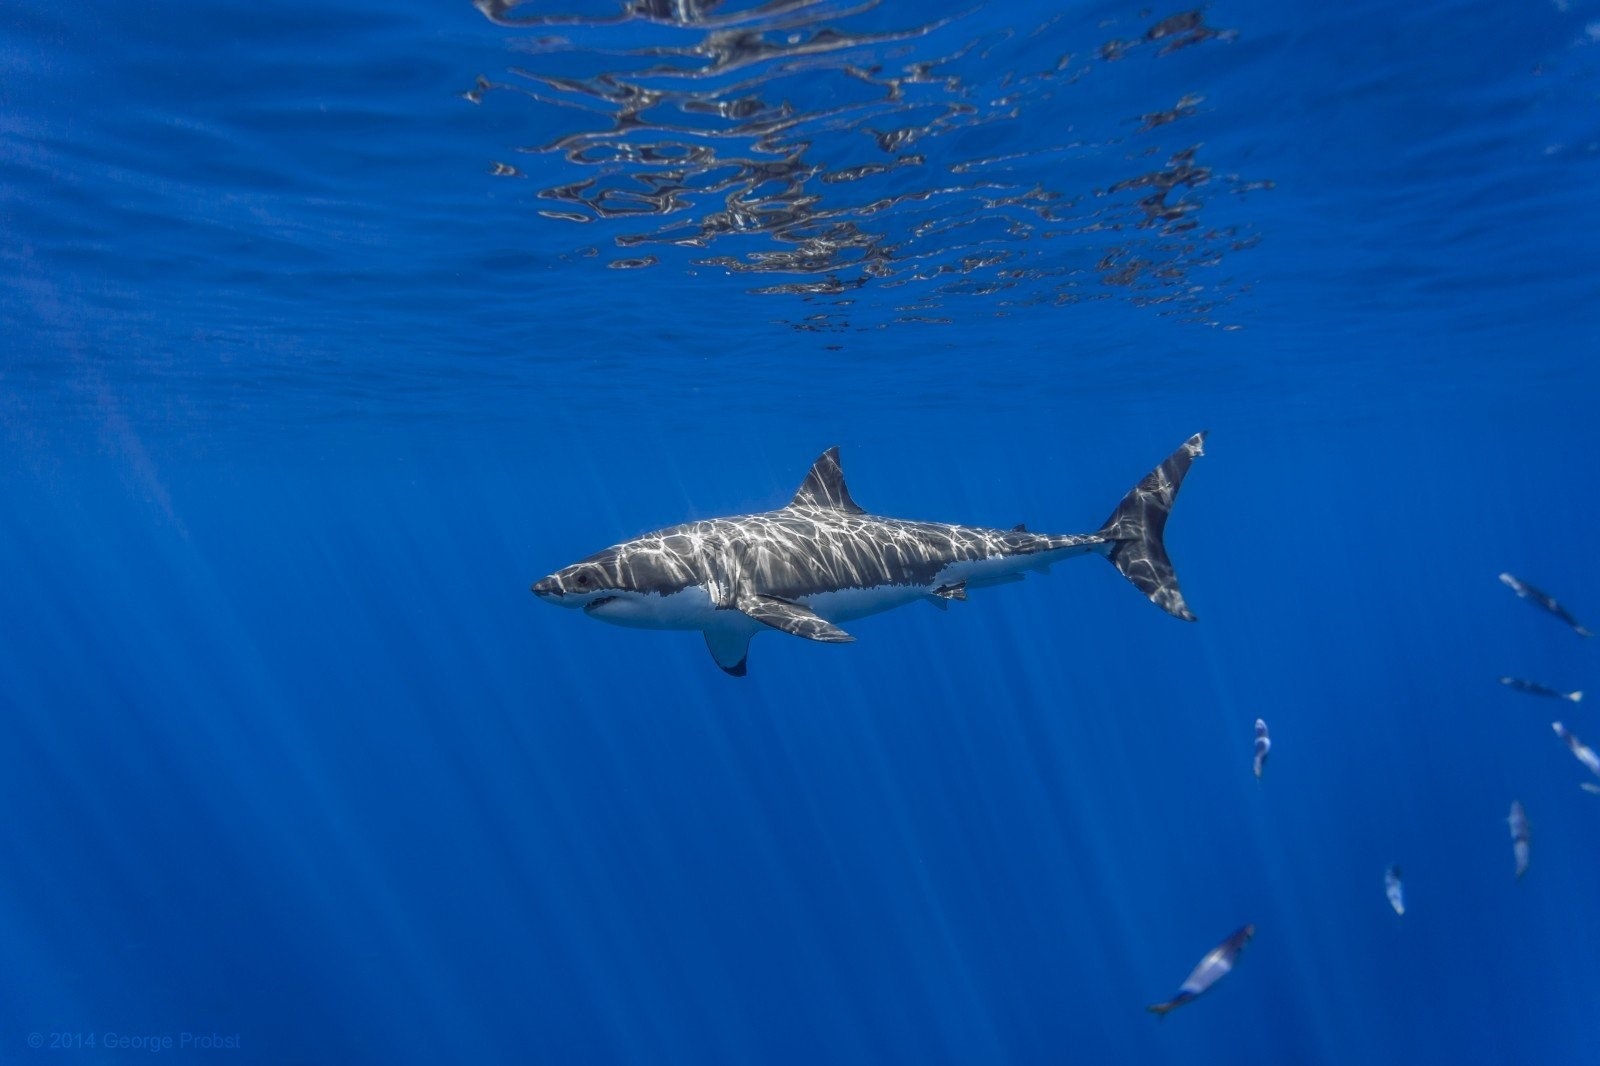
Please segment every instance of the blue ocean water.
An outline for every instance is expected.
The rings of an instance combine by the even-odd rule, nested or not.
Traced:
[[[720,1063],[1571,1063],[1600,1061],[1590,1033],[1600,992],[1600,803],[1550,721],[1600,745],[1594,711],[1506,690],[1503,673],[1567,688],[1600,687],[1600,650],[1495,581],[1511,570],[1600,624],[1594,545],[1600,199],[1600,8],[1593,3],[1215,4],[1196,10],[1119,4],[667,1],[54,4],[20,0],[0,10],[0,257],[0,1061]],[[592,551],[664,524],[782,506],[822,449],[838,444],[856,500],[883,515],[1092,532],[1135,480],[1197,429],[1211,430],[1166,532],[1196,625],[1168,618],[1092,557],[937,611],[916,606],[852,623],[849,646],[761,635],[743,680],[722,675],[695,634],[616,629],[537,603],[528,583]],[[1245,922],[1258,929],[1233,972],[1195,1004],[1152,1018],[1205,952]],[[1532,819],[1532,869],[1517,881],[1505,817],[1518,798]],[[1249,769],[1257,716],[1276,745],[1261,782]],[[1406,915],[1383,898],[1388,866],[1404,870]]]

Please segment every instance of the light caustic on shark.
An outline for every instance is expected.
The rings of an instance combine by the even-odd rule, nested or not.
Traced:
[[[718,666],[733,676],[745,675],[750,637],[769,628],[827,644],[854,640],[838,624],[922,600],[944,608],[973,589],[1019,580],[1065,558],[1100,553],[1153,602],[1180,619],[1193,621],[1163,543],[1166,519],[1193,459],[1203,454],[1204,432],[1192,436],[1133,488],[1097,532],[1085,534],[1047,534],[870,516],[854,502],[846,486],[836,447],[821,455],[788,506],[764,513],[707,520],[669,527],[598,552],[534,583],[531,590],[542,599],[618,625],[656,629],[701,631]]]

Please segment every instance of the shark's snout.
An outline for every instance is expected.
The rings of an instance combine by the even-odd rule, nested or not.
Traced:
[[[537,596],[548,599],[558,599],[564,596],[564,590],[554,577],[547,577],[532,584],[531,591]]]

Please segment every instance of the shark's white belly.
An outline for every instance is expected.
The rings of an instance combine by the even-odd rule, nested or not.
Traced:
[[[825,620],[836,623],[856,619],[896,608],[926,598],[929,591],[929,587],[917,585],[885,585],[866,588],[852,588],[819,593],[801,598],[799,602]]]
[[[1044,571],[1055,560],[1075,554],[1082,554],[1089,549],[1075,548],[1027,556],[993,556],[982,559],[956,562],[945,566],[929,584],[886,585],[824,592],[802,598],[801,602],[825,620],[837,623],[868,616],[939,595],[938,590],[963,585],[970,589],[1017,581],[1031,571]]]
[[[970,589],[1020,580],[1028,571],[1043,571],[1057,559],[1089,552],[1089,547],[1077,547],[1025,556],[991,556],[983,559],[960,561],[947,565],[928,584],[892,584],[821,591],[797,598],[798,602],[825,620],[837,623],[873,615],[938,595],[938,590],[963,585]],[[613,624],[639,628],[674,630],[704,630],[728,625],[727,612],[716,609],[707,586],[694,585],[670,594],[624,592],[588,612],[593,616]]]

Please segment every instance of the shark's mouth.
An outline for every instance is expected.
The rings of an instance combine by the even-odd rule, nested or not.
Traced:
[[[583,609],[587,613],[591,613],[603,606],[618,599],[615,595],[599,596],[585,604]]]

